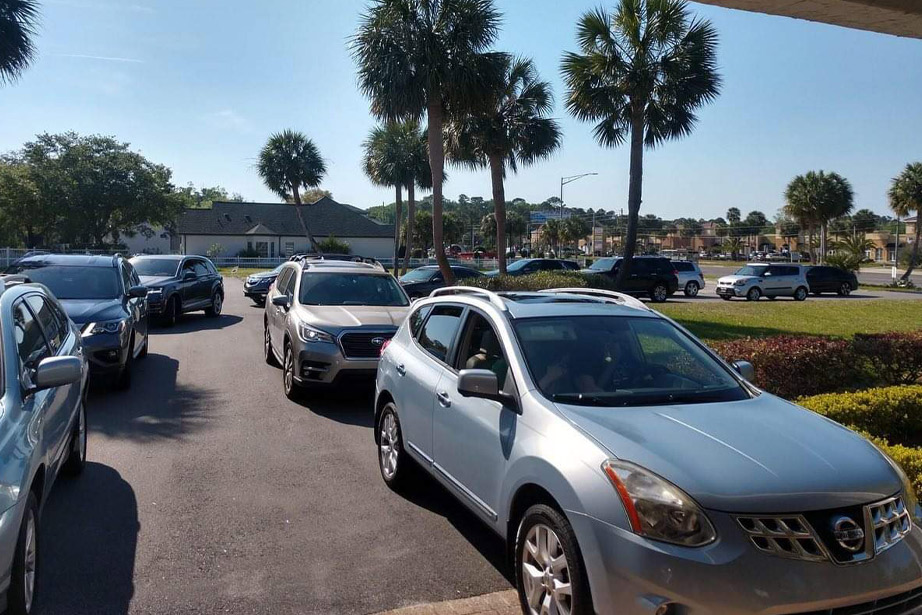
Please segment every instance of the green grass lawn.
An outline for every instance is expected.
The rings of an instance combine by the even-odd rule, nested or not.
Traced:
[[[221,267],[217,269],[221,275],[227,277],[235,277],[243,279],[252,274],[270,271],[272,268],[239,268],[235,272],[233,267]]]
[[[871,333],[922,329],[922,300],[878,300],[854,298],[840,301],[814,301],[796,302],[788,300],[750,302],[746,301],[670,303],[654,306],[657,310],[681,323],[696,335],[706,340],[718,340],[786,334],[806,334],[845,337],[860,333]]]

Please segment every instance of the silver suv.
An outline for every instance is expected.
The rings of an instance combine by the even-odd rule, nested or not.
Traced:
[[[805,300],[810,290],[806,275],[806,268],[798,264],[781,264],[749,263],[732,275],[719,278],[716,292],[723,300],[729,300],[735,297],[744,297],[750,301],[757,301],[763,296],[774,299],[780,296],[789,296],[798,301]]]
[[[0,276],[0,444],[0,607],[5,606],[8,615],[24,615],[33,611],[39,571],[40,512],[59,474],[63,472],[74,475],[82,473],[86,458],[86,398],[89,369],[80,331],[66,315],[60,304],[44,285],[21,283],[23,276]]]
[[[537,293],[494,294],[480,289],[446,288],[419,302],[382,355],[377,380],[374,432],[383,480],[398,489],[419,466],[431,474],[479,518],[510,543],[520,602],[525,613],[663,615],[689,613],[915,613],[922,596],[922,531],[915,526],[922,514],[907,478],[893,462],[862,437],[814,413],[763,392],[746,381],[753,367],[745,363],[727,364],[676,323],[623,294],[583,289],[560,289]]]
[[[284,391],[289,398],[296,398],[303,387],[340,384],[345,378],[356,377],[373,381],[382,347],[394,334],[409,312],[410,301],[394,277],[377,264],[317,259],[302,259],[284,264],[274,285],[269,289],[265,306],[264,327],[264,352],[267,363],[282,366]]]

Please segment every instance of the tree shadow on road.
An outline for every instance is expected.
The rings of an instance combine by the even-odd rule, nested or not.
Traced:
[[[235,325],[242,322],[243,318],[237,315],[223,314],[218,317],[210,317],[202,313],[196,313],[192,314],[185,314],[171,327],[166,327],[153,323],[150,332],[153,335],[165,334],[188,333],[197,331],[214,330],[224,329]]]
[[[88,425],[91,432],[98,432],[110,437],[144,441],[163,439],[177,439],[188,433],[200,430],[206,426],[209,406],[215,395],[200,389],[177,384],[178,361],[168,356],[151,353],[145,360],[134,363],[131,388],[126,391],[96,388],[91,393],[88,406]]]
[[[40,559],[40,588],[36,605],[36,615],[66,614],[71,615],[122,615],[127,613],[134,593],[133,578],[139,523],[136,497],[130,485],[110,466],[89,462],[81,476],[75,479],[61,478],[56,484],[42,514],[42,529]]]

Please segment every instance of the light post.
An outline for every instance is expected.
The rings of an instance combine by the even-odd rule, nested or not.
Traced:
[[[564,203],[563,194],[564,194],[563,190],[564,186],[585,177],[599,175],[595,172],[590,172],[577,175],[561,177],[560,186],[560,214],[559,219],[562,225],[563,219]],[[558,258],[561,258],[558,253]]]

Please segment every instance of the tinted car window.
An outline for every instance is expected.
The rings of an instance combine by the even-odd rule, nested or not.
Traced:
[[[277,282],[277,289],[279,293],[290,296],[293,295],[292,289],[293,283],[292,285],[294,269],[288,267],[279,276]]]
[[[616,263],[616,259],[612,258],[602,258],[595,261],[595,262],[588,268],[593,271],[606,272],[611,271],[613,267]]]
[[[430,354],[437,359],[443,362],[447,362],[447,354],[460,326],[463,308],[455,306],[439,306],[433,310],[418,337],[419,344]]]
[[[465,332],[462,339],[456,365],[457,369],[483,369],[491,371],[497,376],[498,385],[500,390],[504,388],[507,378],[509,367],[497,334],[487,319],[477,312],[471,312]]]
[[[562,261],[562,268],[565,270],[579,270],[579,266],[577,263],[569,261]]]
[[[194,261],[193,265],[193,269],[197,277],[205,277],[211,274],[208,269],[202,261]]]
[[[18,354],[22,368],[33,369],[41,359],[48,356],[49,352],[42,332],[38,322],[22,300],[13,308],[14,332]]]
[[[17,273],[28,276],[32,281],[46,285],[58,299],[68,300],[91,299],[113,299],[121,296],[120,281],[117,269],[113,267],[86,267],[78,266],[46,265],[39,263],[26,263],[10,267],[6,273]]]
[[[132,261],[134,267],[138,274],[143,276],[172,277],[176,275],[178,263],[173,259],[140,258]]]
[[[341,273],[318,273],[310,272],[302,276],[299,294],[299,302],[305,305],[333,305],[404,306],[408,305],[408,300],[393,276]]]
[[[47,302],[39,295],[28,295],[25,300],[32,312],[40,323],[47,337],[47,340],[51,347],[52,354],[56,354],[61,347],[66,336],[66,330],[56,316]]]
[[[132,285],[130,272],[127,267],[123,265],[120,269],[120,273],[122,281],[123,287],[123,292],[127,292],[127,291]]]
[[[422,325],[426,318],[432,310],[432,306],[424,306],[424,307],[415,311],[409,318],[409,325],[411,333],[414,338],[417,338]]]
[[[634,259],[633,264],[633,273],[638,274],[646,274],[652,272],[653,268],[651,267],[652,263],[649,259]]]
[[[689,262],[673,262],[672,265],[674,269],[680,272],[692,272],[695,270],[693,264]]]
[[[183,276],[190,272],[194,273],[194,267],[195,263],[191,260],[188,260],[183,263],[181,273],[180,275]]]

